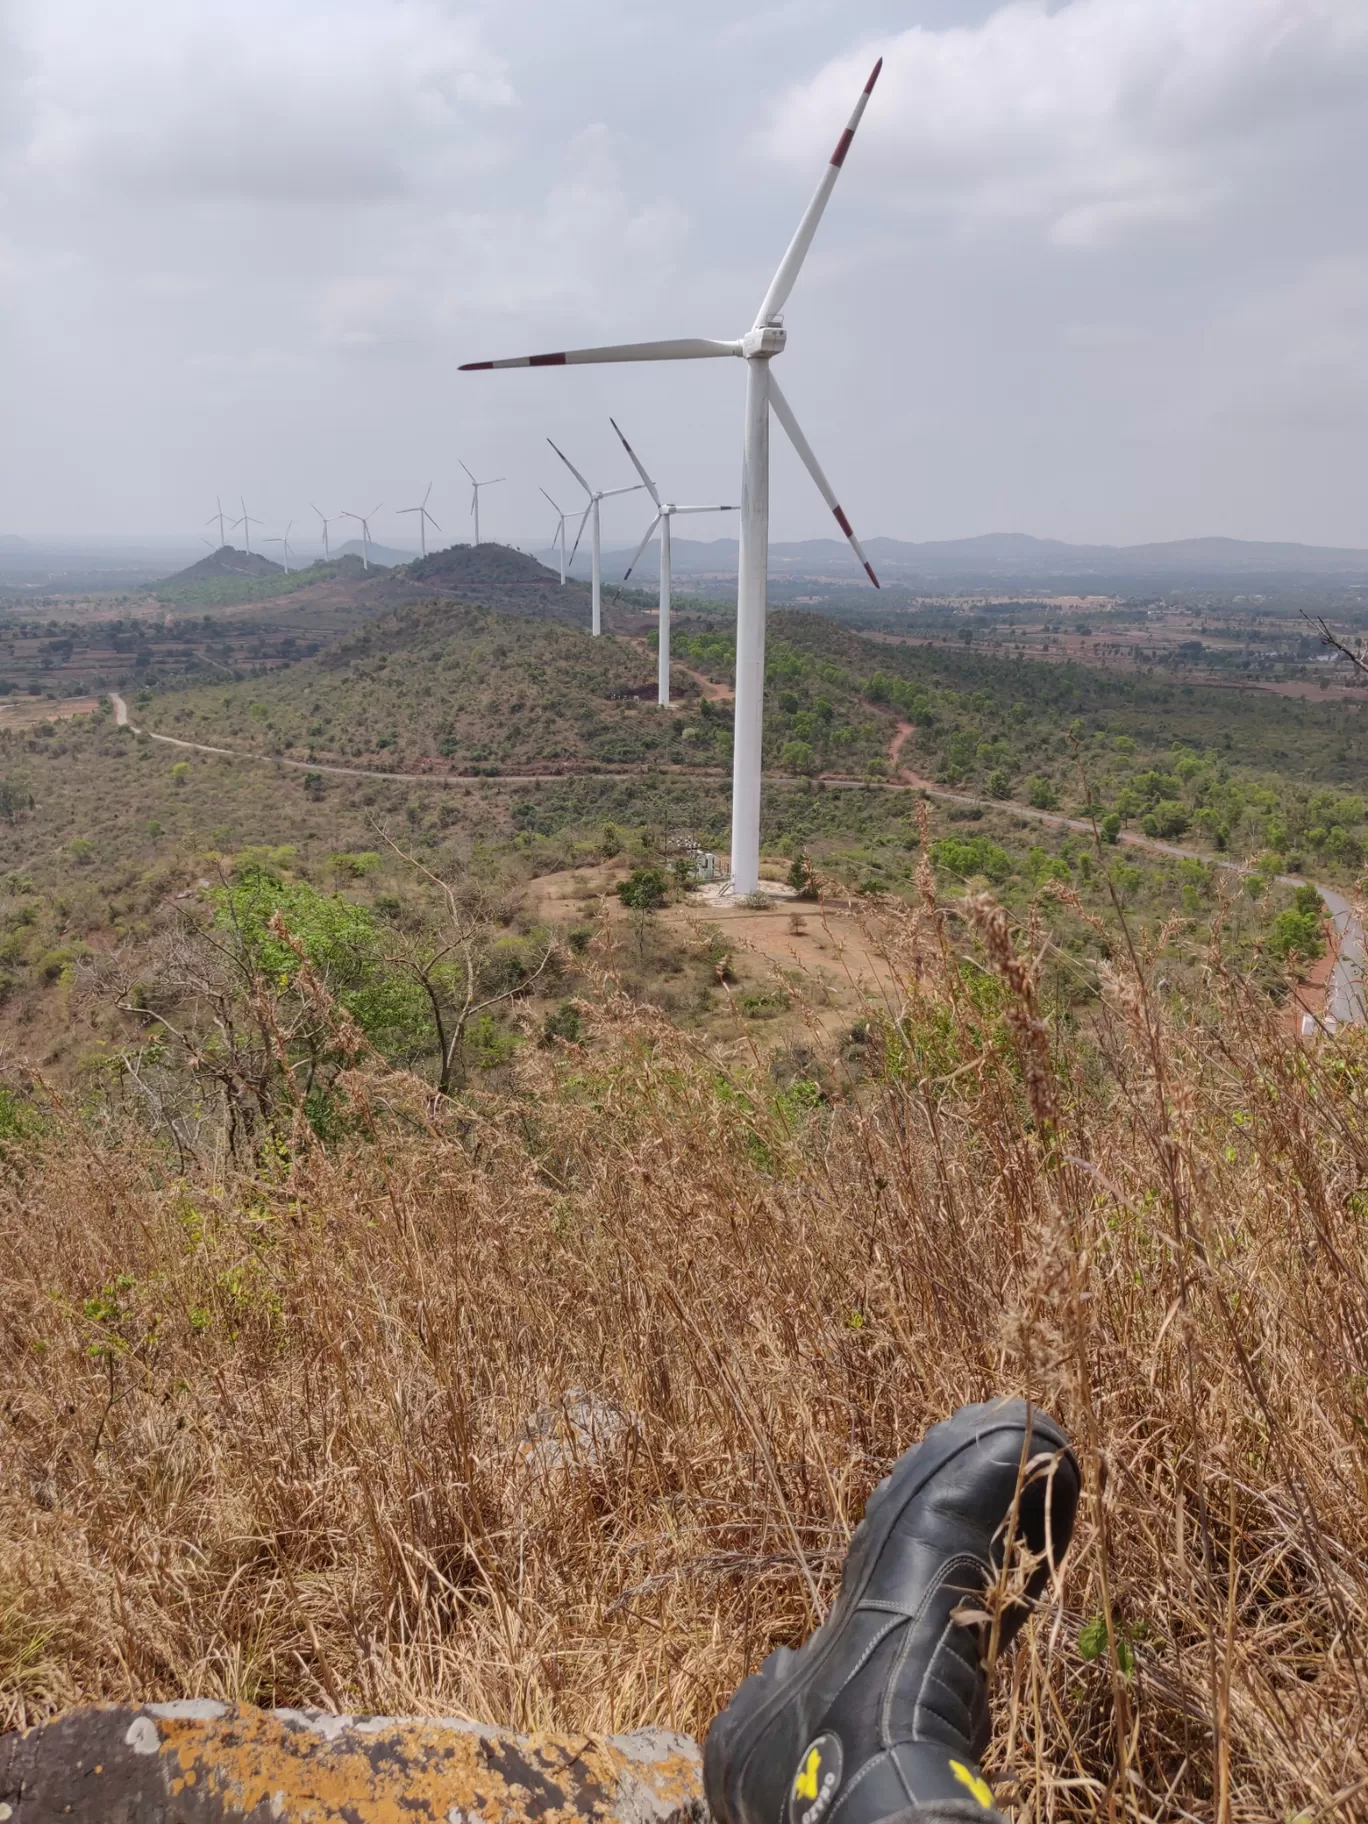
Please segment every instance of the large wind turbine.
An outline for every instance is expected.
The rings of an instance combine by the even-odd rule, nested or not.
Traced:
[[[206,520],[205,525],[218,521],[220,532],[219,548],[223,548],[227,543],[225,527],[226,519],[221,503],[221,497],[216,497],[216,511]]]
[[[566,535],[566,526],[569,514],[562,510],[545,489],[539,489],[559,516],[556,532],[553,536],[553,549],[559,541],[560,563],[560,582],[563,587],[567,580]]]
[[[362,528],[363,556],[363,569],[368,570],[369,566],[368,555],[371,539],[369,528],[369,519],[375,515],[381,508],[377,505],[368,517],[349,511],[344,511],[340,517],[350,517],[358,521]]]
[[[876,588],[879,583],[839,503],[770,371],[771,360],[784,351],[787,339],[781,312],[792,290],[881,69],[882,59],[876,64],[748,332],[737,340],[679,339],[575,350],[464,364],[463,371],[633,361],[676,360],[730,356],[745,360],[747,376],[744,428],[739,567],[731,857],[733,892],[743,896],[759,890],[759,836],[768,550],[770,409],[775,413]]]
[[[506,479],[502,477],[482,481],[477,480],[462,460],[460,464],[472,483],[472,513],[474,524],[474,545],[478,547],[480,543],[479,520],[479,494],[482,487],[498,484]]]
[[[425,528],[427,522],[433,523],[434,529],[440,531],[440,527],[427,510],[427,503],[434,485],[431,481],[422,501],[418,506],[397,510],[401,513],[418,513],[420,520],[420,540],[422,557],[426,557]]]
[[[283,548],[283,561],[284,569],[287,575],[290,571],[290,549],[287,536],[292,528],[292,521],[287,524],[284,536],[268,538],[265,542],[280,543]]]
[[[671,542],[671,520],[674,515],[734,511],[735,505],[699,506],[682,506],[661,500],[655,485],[614,419],[610,421],[657,508],[657,514],[648,527],[622,579],[624,586],[658,526],[660,533],[659,625],[658,658],[658,701],[661,707],[670,707]]]
[[[320,519],[322,526],[322,533],[325,552],[325,562],[330,562],[329,525],[342,515],[330,518],[314,505],[312,509]]]
[[[591,601],[591,632],[594,637],[601,635],[601,545],[600,504],[602,499],[640,490],[640,483],[608,490],[594,490],[587,481],[549,437],[548,443],[588,495],[589,502],[582,517],[570,559],[572,564],[587,521],[591,521],[591,572],[592,578]]]
[[[259,524],[265,523],[249,515],[245,506],[245,499],[239,499],[242,506],[242,515],[239,520],[232,522],[234,530],[239,525],[243,527],[246,554],[251,555],[250,536],[250,525],[254,523]]]

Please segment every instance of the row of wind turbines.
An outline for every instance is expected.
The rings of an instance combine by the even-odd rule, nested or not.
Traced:
[[[316,506],[310,506],[319,519],[325,561],[331,561],[330,527],[348,519],[355,521],[361,528],[363,564],[369,570],[372,539],[370,523],[382,509],[380,503],[365,515],[348,510],[328,517]],[[223,508],[221,498],[216,496],[216,508],[206,521],[206,525],[219,524],[219,549],[226,545],[228,532],[243,529],[245,551],[251,555],[251,526],[265,523],[248,513],[244,499],[240,497],[241,515],[231,519]],[[430,482],[421,503],[395,510],[401,515],[418,514],[421,555],[426,556],[426,530],[429,525],[440,532],[440,526],[428,508],[434,484]],[[474,544],[479,545],[479,492],[505,477],[479,482],[462,461],[461,466],[472,483],[472,512],[474,524]],[[288,537],[294,525],[290,520],[283,534],[258,541],[281,546],[283,569],[290,571],[292,553]],[[211,542],[205,538],[204,543],[215,549]]]

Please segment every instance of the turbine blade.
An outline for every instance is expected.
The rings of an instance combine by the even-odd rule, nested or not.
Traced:
[[[593,504],[592,500],[582,516],[580,523],[567,565],[567,571],[572,564],[591,512]]]
[[[557,512],[563,516],[562,511],[554,500],[544,488],[539,488],[539,490]]]
[[[423,509],[424,515],[428,523],[432,525],[434,529],[439,531],[442,529],[439,524],[430,513]]]
[[[599,498],[603,499],[641,490],[642,484],[638,483],[616,489],[600,491]]]
[[[458,458],[458,462],[473,484],[475,483],[475,478],[465,463]]]
[[[587,493],[592,496],[593,491],[585,479],[554,442],[548,437],[547,441],[558,456]]]
[[[671,509],[673,514],[690,514],[714,512],[725,512],[738,510],[735,504],[721,504],[717,505],[691,505],[677,506]]]
[[[782,309],[793,288],[882,67],[881,57],[873,70],[794,236],[773,279],[756,319],[757,328],[773,319]]]
[[[658,508],[661,504],[655,485],[615,420],[610,415],[610,422],[634,466],[641,477],[643,483]]]
[[[562,366],[579,364],[688,359],[739,355],[740,343],[689,338],[608,346],[462,364],[458,371],[482,371],[505,368]]]
[[[776,384],[771,370],[770,395],[774,412],[831,510],[842,531],[875,587],[880,588],[879,581],[849,522],[782,392]]]
[[[649,525],[632,559],[624,573],[619,588],[625,584],[642,556],[649,542],[656,531],[661,519],[661,514],[657,513]]]

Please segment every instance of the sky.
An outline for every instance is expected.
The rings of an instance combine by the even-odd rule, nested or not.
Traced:
[[[1118,544],[1212,534],[1368,547],[1368,6],[1361,0],[766,0],[497,0],[0,0],[0,534],[200,535],[219,495],[306,545],[323,511],[370,511],[378,540],[415,543],[410,506],[430,483],[441,543],[469,537],[469,490],[458,464],[504,480],[481,504],[486,537],[543,545],[555,520],[538,489],[569,508],[580,493],[544,440],[551,435],[598,487],[634,480],[607,421],[614,414],[671,497],[704,503],[737,499],[743,372],[736,361],[459,375],[461,361],[644,337],[744,333],[876,56],[885,68],[785,317],[790,343],[775,372],[859,532],[919,540],[1004,531]],[[772,535],[828,536],[827,510],[776,432]],[[607,543],[633,543],[646,518],[633,496],[604,507]],[[734,533],[734,520],[698,518],[698,537]]]

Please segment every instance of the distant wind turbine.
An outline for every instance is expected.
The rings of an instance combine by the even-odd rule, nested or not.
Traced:
[[[325,561],[330,562],[329,526],[342,516],[327,517],[315,506],[311,507],[320,519],[322,526],[322,533],[325,552]]]
[[[601,634],[601,550],[600,503],[602,499],[640,490],[640,483],[609,490],[595,490],[548,436],[549,444],[589,497],[589,503],[582,518],[570,559],[571,565],[587,522],[592,520],[591,535],[592,583],[591,633],[596,637]]]
[[[553,549],[559,541],[560,563],[560,582],[563,587],[567,580],[566,537],[566,526],[569,514],[562,510],[545,489],[539,489],[559,516],[556,532],[553,536]]]
[[[418,513],[420,520],[420,539],[422,556],[426,557],[425,528],[427,523],[432,523],[435,530],[442,530],[439,525],[427,510],[427,502],[431,494],[433,483],[430,482],[421,504],[417,506],[397,510],[402,513]]]
[[[290,571],[290,549],[288,541],[288,535],[292,525],[292,521],[287,524],[285,535],[269,538],[264,542],[279,543],[283,546],[284,569],[287,575]]]
[[[648,527],[622,579],[624,586],[658,526],[660,534],[658,680],[658,701],[661,707],[670,707],[671,544],[671,520],[674,515],[734,511],[735,505],[699,506],[681,506],[662,501],[654,483],[616,422],[610,416],[610,421],[657,508],[657,514]]]
[[[368,555],[371,539],[369,528],[369,519],[374,516],[381,509],[378,503],[369,516],[364,516],[347,510],[339,517],[351,517],[362,525],[363,557],[363,568],[368,570],[369,566]]]
[[[771,373],[771,360],[784,351],[787,338],[781,313],[797,279],[881,69],[878,60],[764,298],[750,330],[736,340],[679,339],[583,349],[464,364],[462,371],[632,361],[681,360],[730,356],[745,360],[747,377],[744,428],[738,591],[731,852],[733,893],[743,897],[759,890],[759,843],[768,563],[770,410],[775,413],[874,585],[879,583],[824,473]]]
[[[474,543],[477,548],[480,543],[479,516],[479,494],[482,487],[498,484],[506,479],[501,477],[483,481],[477,480],[463,461],[459,463],[472,483],[472,513],[474,524]]]
[[[259,525],[265,522],[254,518],[248,514],[245,505],[245,499],[239,499],[243,510],[241,519],[233,522],[234,529],[240,525],[244,531],[245,547],[247,554],[251,555],[250,536],[250,525],[254,523]]]
[[[216,496],[216,511],[203,523],[208,524],[218,521],[220,533],[219,549],[227,544],[225,527],[226,519],[221,503],[221,497]]]

